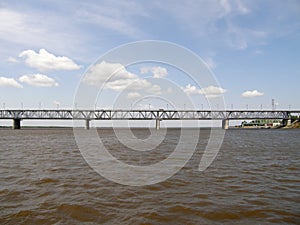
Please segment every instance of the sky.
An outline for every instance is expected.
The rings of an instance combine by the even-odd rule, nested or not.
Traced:
[[[80,1],[62,0],[58,1],[34,0],[21,1],[13,0],[1,0],[0,5],[0,109],[41,108],[53,109],[77,107],[75,97],[81,83],[91,88],[97,88],[99,94],[94,106],[98,108],[179,108],[183,109],[193,107],[185,101],[185,97],[192,99],[195,108],[271,109],[273,98],[277,109],[300,109],[300,1],[296,0],[242,0],[128,1]],[[160,62],[146,62],[129,65],[122,64],[122,60],[101,60],[109,51],[130,43],[141,42],[147,40],[154,40],[177,45],[192,52],[202,59],[209,72],[214,75],[217,84],[198,84],[179,68]],[[208,102],[224,97],[224,106]]]

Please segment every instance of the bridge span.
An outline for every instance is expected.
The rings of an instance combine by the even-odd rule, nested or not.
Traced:
[[[63,109],[55,110],[51,109],[35,110],[31,109],[21,110],[0,110],[0,119],[13,119],[13,129],[21,129],[21,120],[85,120],[85,129],[89,129],[89,124],[91,120],[156,120],[156,129],[160,129],[160,121],[165,120],[222,120],[222,129],[228,129],[230,120],[241,120],[264,119],[280,119],[287,125],[291,123],[291,115],[300,115],[300,110],[167,110],[163,109],[153,110],[131,110],[113,109],[109,110],[105,109],[95,110],[77,110]]]

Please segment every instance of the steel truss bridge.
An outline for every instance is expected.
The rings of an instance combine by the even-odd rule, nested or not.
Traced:
[[[290,123],[292,115],[300,115],[300,110],[166,110],[162,109],[154,110],[120,110],[116,109],[110,110],[67,110],[32,110],[29,109],[25,110],[0,110],[0,119],[13,119],[13,129],[21,129],[21,120],[86,120],[86,128],[89,129],[89,121],[92,120],[156,120],[156,128],[159,129],[161,120],[222,120],[222,127],[227,130],[229,125],[229,120],[240,120],[263,119],[277,119],[284,120],[288,123]]]

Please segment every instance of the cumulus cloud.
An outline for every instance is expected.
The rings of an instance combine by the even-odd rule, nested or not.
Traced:
[[[23,86],[17,82],[14,78],[0,77],[0,87],[12,87],[19,88],[23,88]]]
[[[190,84],[189,84],[182,88],[185,93],[189,95],[201,94],[208,98],[215,98],[219,97],[223,94],[227,92],[227,90],[220,87],[212,86],[210,86],[203,88],[200,89]]]
[[[136,92],[130,92],[130,94],[129,92],[127,96],[128,98],[129,99],[133,99],[138,98],[142,95],[140,93]]]
[[[167,69],[163,67],[159,67],[160,66],[156,67],[142,67],[140,70],[141,74],[145,74],[150,72],[152,73],[154,78],[160,78],[165,77],[168,73]]]
[[[141,79],[136,75],[126,70],[126,69],[122,64],[118,63],[110,63],[103,61],[91,67],[84,77],[83,82],[89,85],[98,87],[102,87],[106,89],[110,89],[115,91],[120,92],[126,89],[126,90],[135,92],[141,90],[151,93],[156,92],[156,93],[161,91],[160,86],[152,84],[152,83],[145,79]]]
[[[54,79],[42,74],[30,74],[28,75],[24,75],[19,78],[19,81],[23,83],[25,83],[32,86],[39,87],[51,87],[58,86],[58,84]]]
[[[263,92],[260,92],[256,90],[252,90],[254,91],[246,91],[242,93],[242,97],[247,98],[251,98],[261,96],[265,95],[264,94]]]
[[[48,52],[44,49],[40,49],[38,53],[32,50],[28,50],[24,51],[19,54],[19,57],[25,58],[25,62],[27,65],[40,71],[61,70],[77,70],[81,68],[82,67],[73,62],[70,58],[63,56],[55,56],[55,55]]]
[[[200,89],[196,88],[197,87],[190,85],[192,84],[188,84],[188,85],[185,86],[187,87],[182,88],[185,93],[189,95],[200,94]]]

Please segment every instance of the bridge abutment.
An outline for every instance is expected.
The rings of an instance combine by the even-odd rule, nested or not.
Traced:
[[[290,126],[292,122],[291,123],[291,118],[287,119],[284,119],[283,121],[283,125],[286,126]]]
[[[229,120],[227,119],[223,119],[222,122],[222,129],[226,130],[229,129]]]
[[[21,129],[21,119],[13,119],[13,124],[12,129]]]

